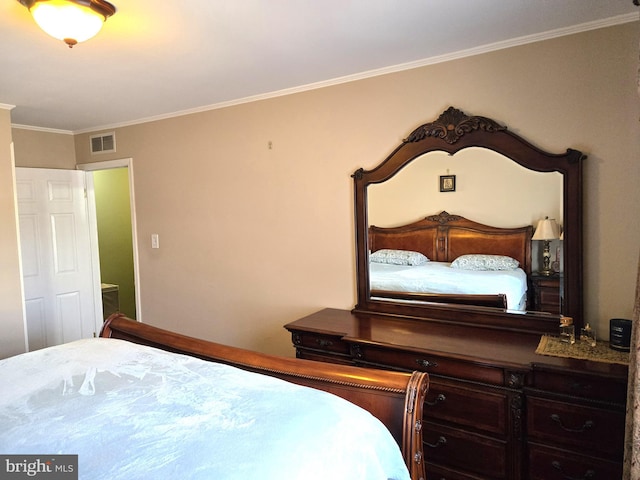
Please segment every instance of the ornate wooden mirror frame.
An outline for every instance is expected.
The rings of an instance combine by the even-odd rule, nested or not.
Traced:
[[[367,187],[390,179],[411,161],[428,152],[443,151],[450,155],[469,147],[482,147],[499,153],[526,168],[538,172],[557,172],[562,175],[563,195],[563,223],[564,283],[562,313],[573,318],[578,329],[582,323],[582,161],[586,158],[581,152],[571,149],[562,154],[553,154],[540,150],[492,119],[478,116],[469,116],[451,106],[436,121],[424,124],[417,128],[380,164],[372,170],[359,169],[353,174],[355,190],[356,247],[357,273],[357,304],[353,311],[400,315],[480,326],[504,328],[535,333],[557,332],[559,316],[543,312],[517,312],[497,308],[455,303],[439,303],[375,297],[371,296],[369,271],[368,206]]]

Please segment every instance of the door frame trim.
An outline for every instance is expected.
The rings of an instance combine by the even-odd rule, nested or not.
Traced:
[[[24,352],[29,352],[28,333],[25,290],[23,274],[23,267],[21,245],[19,211],[17,185],[15,154],[14,142],[13,141],[9,143],[11,162],[11,170],[13,190],[14,212],[16,234],[18,261],[18,265],[20,284],[21,306],[21,311],[23,328],[24,342]]]
[[[89,174],[94,171],[126,167],[128,172],[131,219],[133,258],[135,295],[136,313],[136,319],[141,322],[143,317],[141,304],[138,241],[135,204],[134,179],[133,158],[127,158],[81,164],[76,164],[76,169],[84,171],[87,176],[87,194],[88,200],[94,204],[90,215],[95,216],[95,197],[93,183],[93,177]],[[98,284],[100,283],[100,279],[98,279]]]

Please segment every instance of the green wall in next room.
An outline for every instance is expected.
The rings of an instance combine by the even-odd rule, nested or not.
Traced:
[[[119,286],[120,311],[132,318],[136,318],[132,231],[128,168],[116,168],[115,169],[101,170],[93,172],[94,187],[96,203],[96,212],[98,227],[98,239],[100,258],[101,279],[102,283],[114,284]]]

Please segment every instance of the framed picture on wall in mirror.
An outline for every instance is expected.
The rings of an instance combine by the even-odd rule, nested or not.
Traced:
[[[456,189],[456,175],[440,175],[440,192],[454,192]]]

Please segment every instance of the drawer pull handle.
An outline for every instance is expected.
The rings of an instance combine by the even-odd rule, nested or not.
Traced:
[[[433,444],[427,443],[429,442],[424,442],[425,445],[431,448],[439,448],[444,446],[447,442],[446,438],[444,436],[440,436],[437,441]]]
[[[416,359],[416,363],[421,366],[425,368],[436,367],[438,366],[438,363],[423,359]]]
[[[596,477],[595,471],[590,469],[586,471],[582,477],[576,477],[570,476],[564,473],[561,465],[559,461],[552,461],[552,467],[560,472],[564,480],[586,480],[595,479]]]
[[[443,394],[438,394],[434,401],[432,402],[426,401],[425,399],[424,403],[429,406],[434,406],[438,404],[440,402],[445,402],[446,398],[447,397]]]
[[[321,348],[325,348],[329,347],[333,345],[333,342],[329,340],[323,339],[316,339],[316,341]]]
[[[588,384],[584,384],[577,382],[575,382],[570,384],[570,389],[574,391],[584,392],[588,392],[592,390],[592,385]]]
[[[585,431],[594,427],[594,421],[590,420],[585,421],[582,427],[576,428],[570,428],[565,426],[560,418],[559,414],[551,414],[551,418],[554,422],[558,423],[561,428],[566,431],[576,433],[581,433]]]

